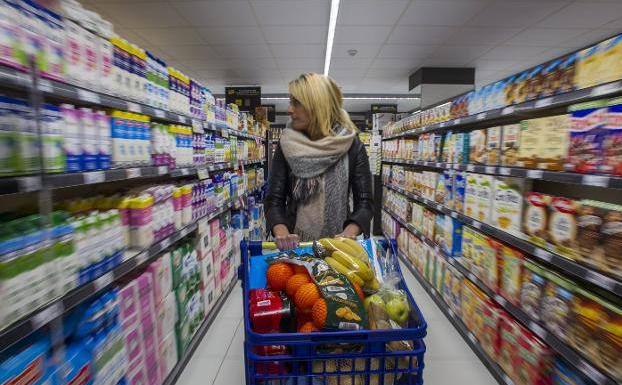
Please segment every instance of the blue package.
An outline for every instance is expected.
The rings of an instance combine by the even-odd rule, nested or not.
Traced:
[[[586,385],[587,383],[582,378],[578,372],[572,368],[566,363],[559,358],[557,358],[554,363],[552,377],[552,385]]]
[[[47,369],[46,371],[47,354],[50,346],[48,342],[44,340],[37,340],[22,350],[0,362],[0,384],[18,384],[25,383],[35,385],[42,385],[43,381],[47,379]]]
[[[464,208],[465,189],[466,183],[465,171],[456,171],[454,177],[453,196],[454,200],[453,205],[453,210],[463,214]]]
[[[89,385],[93,383],[94,377],[94,371],[92,365],[92,356],[82,343],[72,343],[64,349],[63,361],[58,366],[56,371],[51,375],[55,376],[59,384],[70,384]]]

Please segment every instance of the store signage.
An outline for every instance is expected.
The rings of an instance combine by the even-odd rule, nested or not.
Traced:
[[[371,112],[374,113],[392,113],[396,114],[397,112],[397,104],[372,104],[371,107]]]
[[[239,108],[240,111],[249,112],[254,112],[256,107],[261,106],[261,87],[225,87],[225,98],[226,104],[236,104]]]

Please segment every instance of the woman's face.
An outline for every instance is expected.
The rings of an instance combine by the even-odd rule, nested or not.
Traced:
[[[299,101],[293,97],[290,97],[290,101],[288,109],[288,113],[291,119],[292,128],[298,131],[306,132],[309,126],[310,122],[310,118],[308,114]]]

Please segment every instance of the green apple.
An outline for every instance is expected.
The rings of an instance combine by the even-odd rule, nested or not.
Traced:
[[[369,304],[373,303],[379,306],[383,309],[386,309],[386,305],[383,299],[377,294],[372,294],[374,295],[369,296],[364,299],[364,305],[365,309],[369,309]]]
[[[386,310],[390,318],[394,321],[401,325],[405,325],[408,320],[409,312],[409,305],[407,301],[402,297],[395,297],[388,301],[386,305]]]

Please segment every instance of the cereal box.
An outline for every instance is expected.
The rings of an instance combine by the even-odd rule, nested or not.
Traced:
[[[454,134],[455,138],[454,145],[454,149],[453,162],[459,164],[467,164],[469,161],[469,141],[470,135],[467,133],[460,132]]]
[[[423,210],[424,210],[423,206],[415,202],[412,203],[411,216],[411,222],[414,228],[418,230],[418,231],[422,231],[423,229],[423,217],[424,215]]]
[[[524,263],[524,268],[521,291],[521,308],[527,313],[532,320],[540,320],[540,309],[544,288],[546,282],[544,269],[539,265],[526,259]]]
[[[446,184],[445,180],[446,174],[444,173],[439,173],[438,176],[435,191],[435,197],[434,199],[436,203],[444,203],[446,198]]]
[[[500,315],[500,308],[495,303],[490,300],[487,300],[483,309],[483,325],[480,338],[480,344],[488,356],[493,360],[497,360],[498,350],[497,340]]]
[[[502,129],[501,154],[501,165],[506,166],[517,166],[518,160],[518,151],[520,143],[520,124],[504,125]]]
[[[568,115],[563,115],[553,116],[539,119],[543,127],[543,131],[541,131],[543,135],[540,139],[543,143],[537,156],[538,163],[537,168],[560,171],[564,169],[564,163],[568,155],[570,122]]]
[[[464,214],[472,218],[477,218],[478,208],[478,188],[479,184],[480,174],[465,173],[466,177],[466,182],[464,204]]]
[[[491,290],[496,291],[498,290],[501,273],[501,262],[498,251],[500,244],[492,238],[481,234],[477,238],[475,251],[479,260],[478,263],[481,268],[481,271],[479,277]]]
[[[602,82],[608,82],[622,79],[622,66],[621,62],[622,54],[622,35],[619,35],[606,41],[604,45],[604,50],[602,53],[602,61],[601,70],[604,71],[601,78]]]
[[[451,131],[448,131],[443,138],[441,161],[447,163],[453,163],[453,155],[454,144],[455,138]]]
[[[477,213],[475,219],[485,223],[491,223],[491,216],[493,197],[493,193],[494,177],[490,175],[480,175],[478,179],[477,190]]]
[[[541,152],[543,129],[542,125],[537,123],[540,121],[534,119],[530,120],[523,120],[520,124],[520,145],[518,149],[518,157],[516,165],[517,167],[536,168],[538,161],[538,157]]]
[[[462,171],[456,171],[454,176],[453,193],[453,198],[454,198],[452,207],[456,211],[462,213],[464,212],[465,197],[466,177],[465,179],[466,173]]]
[[[521,226],[523,199],[523,195],[525,188],[525,180],[521,178],[499,177],[494,178],[493,197],[492,220],[492,225],[504,231],[514,234],[519,234],[521,230]]]
[[[604,132],[604,127],[606,123],[608,111],[606,100],[601,100],[573,105],[569,109],[571,115],[570,122],[570,141],[567,160],[565,167],[568,171],[587,173],[592,173],[597,172],[603,168],[603,156],[602,147]]]
[[[469,143],[469,162],[473,164],[485,164],[487,160],[486,153],[487,155],[486,138],[486,130],[483,129],[479,130],[475,130],[470,132]]]
[[[525,200],[524,217],[522,225],[523,231],[528,237],[531,242],[543,247],[547,244],[549,237],[548,231],[549,221],[549,205],[552,198],[550,196],[536,192],[531,192],[526,195]]]
[[[472,267],[473,263],[474,248],[475,234],[475,230],[467,226],[463,226],[462,241],[462,258],[461,262],[466,269],[470,271],[473,271]]]
[[[434,232],[434,237],[433,239],[436,244],[441,245],[442,245],[444,237],[445,223],[445,216],[441,214],[437,215],[436,214]]]
[[[594,86],[600,83],[601,63],[601,51],[603,47],[598,44],[585,49],[579,52],[575,71],[575,84],[578,89],[580,89]]]
[[[444,186],[444,199],[441,203],[449,209],[453,209],[454,197],[454,191],[453,187],[454,181],[453,174],[453,170],[443,170],[443,178],[445,183]]]
[[[577,243],[578,220],[577,215],[577,204],[574,200],[562,197],[554,197],[549,206],[550,214],[548,230],[549,236],[549,240],[554,246],[555,251],[571,259],[578,259],[579,249]]]
[[[601,172],[622,176],[622,98],[618,98],[609,101],[607,114],[602,136],[602,160]]]
[[[502,269],[499,290],[500,295],[513,304],[518,306],[520,303],[520,295],[522,280],[523,263],[524,259],[522,253],[506,245],[501,245],[499,250]]]
[[[444,221],[444,234],[443,239],[440,245],[443,250],[445,254],[455,257],[460,255],[462,250],[462,231],[463,227],[461,222],[449,216],[445,216]]]
[[[566,334],[569,326],[573,297],[573,289],[574,283],[552,272],[546,271],[545,274],[547,279],[542,300],[541,318],[546,328],[562,340],[565,340]]]
[[[486,155],[485,164],[492,165],[498,165],[500,162],[501,135],[502,127],[498,126],[487,128],[486,139]]]

